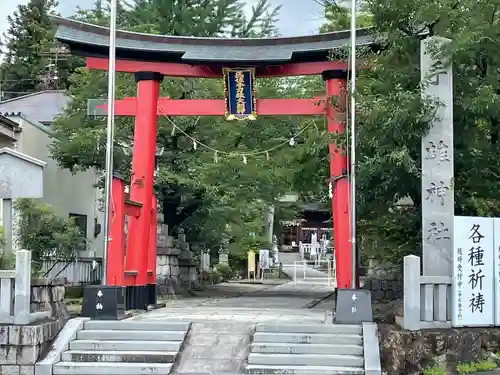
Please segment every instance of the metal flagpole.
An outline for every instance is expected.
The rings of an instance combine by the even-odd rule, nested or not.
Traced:
[[[117,7],[117,0],[110,1],[109,54],[108,81],[108,91],[107,126],[106,155],[105,178],[105,212],[103,229],[105,238],[102,264],[103,270],[102,285],[106,285],[107,269],[107,257],[110,238],[109,239],[111,187],[113,175],[113,154],[114,132],[114,123],[115,81],[116,49],[116,29]]]
[[[351,20],[350,24],[351,28],[351,62],[351,82],[350,86],[351,90],[350,107],[350,133],[351,137],[350,154],[350,172],[351,180],[350,189],[351,223],[351,265],[352,269],[351,274],[351,288],[354,289],[357,287],[357,262],[356,239],[356,183],[355,179],[356,147],[356,135],[355,130],[356,108],[355,90],[356,80],[356,0],[351,0]]]

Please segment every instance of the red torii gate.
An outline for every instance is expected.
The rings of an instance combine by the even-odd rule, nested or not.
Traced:
[[[327,115],[329,133],[344,133],[343,120],[331,103],[332,96],[338,98],[339,107],[343,106],[348,70],[346,63],[327,60],[330,50],[348,44],[349,32],[339,32],[291,38],[245,39],[226,39],[159,36],[117,31],[116,71],[134,73],[137,84],[137,98],[124,98],[115,102],[115,111],[117,116],[135,116],[130,196],[130,200],[124,200],[124,181],[114,177],[112,188],[113,219],[110,224],[106,285],[127,286],[127,303],[130,308],[141,308],[156,301],[156,199],[153,194],[153,178],[155,163],[157,116],[228,116],[228,100],[200,99],[179,100],[158,97],[160,84],[165,77],[208,78],[222,79],[227,68],[245,67],[253,76],[247,79],[321,74],[326,86],[326,97],[306,99],[256,99],[244,114],[254,113],[271,116],[290,115]],[[348,164],[345,152],[330,143],[330,176],[333,187],[332,205],[337,281],[338,288],[349,288],[351,281],[351,260]],[[109,29],[67,19],[54,17],[58,27],[56,38],[69,46],[74,54],[86,57],[86,65],[88,69],[108,70]],[[373,44],[367,31],[358,30],[359,44]],[[129,216],[127,244],[124,240],[124,214]],[[106,110],[99,105],[91,111],[96,115],[106,115]]]

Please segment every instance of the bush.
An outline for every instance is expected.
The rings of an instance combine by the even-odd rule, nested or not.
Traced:
[[[223,281],[225,281],[229,280],[232,276],[232,271],[228,264],[216,264],[218,265],[214,266],[214,271],[220,275]]]
[[[15,208],[19,213],[20,223],[18,227],[18,245],[22,248],[32,251],[32,269],[36,273],[41,265],[41,260],[49,255],[51,259],[72,259],[78,250],[85,250],[85,239],[78,228],[70,218],[59,215],[49,206],[44,204],[39,203],[31,199],[20,199],[15,202]]]
[[[246,274],[248,261],[247,259],[248,257],[247,253],[239,254],[235,254],[229,253],[229,266],[232,271],[232,273],[233,277],[241,274],[242,275]]]
[[[5,240],[3,227],[1,225],[0,227],[0,251],[2,251],[3,252],[5,244]]]
[[[13,254],[5,254],[4,251],[5,242],[4,231],[2,227],[0,225],[0,269],[11,269],[14,267],[15,261]]]
[[[211,273],[209,273],[208,281],[212,283],[213,284],[217,284],[224,280],[221,279],[223,279],[221,274],[218,270],[214,268]]]

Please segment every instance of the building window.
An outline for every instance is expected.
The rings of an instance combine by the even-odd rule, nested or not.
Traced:
[[[83,215],[70,213],[69,217],[73,219],[76,226],[77,226],[84,237],[87,238],[87,215]]]

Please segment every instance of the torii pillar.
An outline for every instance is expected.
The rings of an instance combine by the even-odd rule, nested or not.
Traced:
[[[136,72],[135,77],[137,89],[136,113],[134,131],[132,164],[130,188],[130,200],[142,204],[141,215],[137,217],[129,217],[126,251],[125,274],[134,277],[133,285],[127,284],[127,297],[135,301],[134,305],[144,306],[148,305],[148,296],[155,295],[156,291],[156,280],[153,284],[147,275],[155,272],[147,268],[153,265],[152,261],[148,261],[148,254],[152,248],[149,241],[155,241],[155,237],[150,239],[151,229],[151,213],[153,209],[153,188],[156,147],[157,115],[158,99],[160,84],[163,79],[163,75],[155,72]]]
[[[350,234],[350,210],[348,170],[348,165],[346,149],[334,144],[329,144],[330,170],[330,179],[333,189],[332,206],[334,237],[334,247],[336,264],[337,280],[337,288],[350,288],[352,271],[352,264]],[[325,82],[326,88],[326,112],[328,123],[328,132],[338,135],[344,134],[345,128],[344,121],[345,117],[343,109],[345,107],[346,87],[348,71],[344,70],[329,70],[322,73],[322,77]]]

